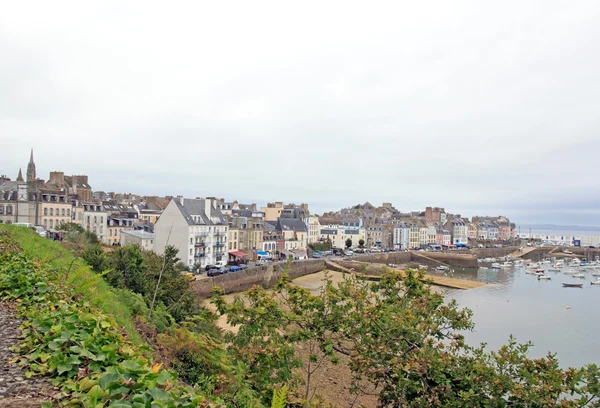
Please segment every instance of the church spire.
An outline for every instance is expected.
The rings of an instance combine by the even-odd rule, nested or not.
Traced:
[[[27,169],[27,182],[33,181],[36,180],[36,167],[34,161],[33,152],[33,148],[31,149],[30,160]]]
[[[24,181],[21,168],[20,167],[19,171],[16,182],[24,182]]]

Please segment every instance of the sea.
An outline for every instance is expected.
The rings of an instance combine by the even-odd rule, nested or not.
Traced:
[[[446,296],[456,299],[460,306],[467,307],[473,311],[474,331],[465,333],[467,343],[474,345],[486,342],[489,349],[497,349],[507,342],[511,333],[520,344],[530,341],[534,344],[529,353],[530,357],[541,357],[555,352],[562,367],[575,367],[593,363],[600,365],[600,313],[596,310],[600,305],[600,285],[590,285],[591,279],[600,279],[593,276],[591,271],[585,272],[585,279],[578,279],[562,272],[546,272],[552,276],[552,280],[538,280],[535,275],[527,274],[523,268],[496,270],[485,268],[466,270],[458,270],[454,272],[456,278],[473,279],[489,284],[479,288],[467,290],[446,290]],[[572,282],[583,283],[583,288],[564,288],[561,282]]]

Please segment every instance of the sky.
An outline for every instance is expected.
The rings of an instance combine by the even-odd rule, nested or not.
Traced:
[[[269,201],[307,202],[315,213],[367,202],[391,202],[401,211],[422,210],[426,206],[440,206],[464,216],[504,214],[521,223],[600,225],[600,192],[598,185],[600,146],[600,23],[600,3],[594,0],[562,1],[506,1],[500,2],[462,1],[377,2],[307,1],[295,4],[280,1],[178,2],[136,2],[24,1],[4,3],[0,15],[0,173],[16,178],[19,167],[26,168],[30,149],[34,148],[39,177],[47,179],[49,171],[59,170],[69,174],[87,174],[94,190],[160,195],[213,196],[263,204]]]

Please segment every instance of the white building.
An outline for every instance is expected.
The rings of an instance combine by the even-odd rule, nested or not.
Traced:
[[[318,216],[312,215],[305,218],[304,221],[307,227],[308,234],[307,235],[307,245],[318,242],[319,239],[321,226]]]
[[[94,232],[98,237],[102,243],[106,243],[106,225],[108,214],[103,208],[100,203],[88,202],[90,203],[81,203],[81,207],[83,208],[81,226],[86,230]]]
[[[171,200],[156,223],[154,230],[154,251],[162,255],[167,245],[171,245],[180,250],[178,255],[187,266],[198,265],[202,268],[207,265],[222,261],[227,262],[228,234],[228,222],[221,212],[215,205],[215,199],[186,199],[182,197],[178,197]]]
[[[393,241],[394,249],[399,250],[406,250],[410,249],[410,228],[405,224],[401,224],[393,228]]]
[[[154,234],[141,230],[124,230],[120,232],[120,242],[121,246],[132,245],[138,245],[144,250],[153,250],[154,240]]]

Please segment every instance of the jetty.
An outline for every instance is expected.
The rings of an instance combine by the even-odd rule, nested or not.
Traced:
[[[355,262],[357,268],[348,267],[347,263],[345,262],[346,265],[342,265],[338,262],[326,261],[325,265],[327,269],[344,273],[357,273],[361,272],[361,266],[364,266],[364,271],[367,279],[374,281],[380,280],[384,268],[402,273],[405,273],[405,270],[395,268],[382,264],[371,264],[367,265],[359,262]],[[486,283],[472,280],[467,280],[429,274],[425,271],[425,279],[431,282],[432,285],[454,289],[460,289],[464,290],[478,288],[486,285]]]

